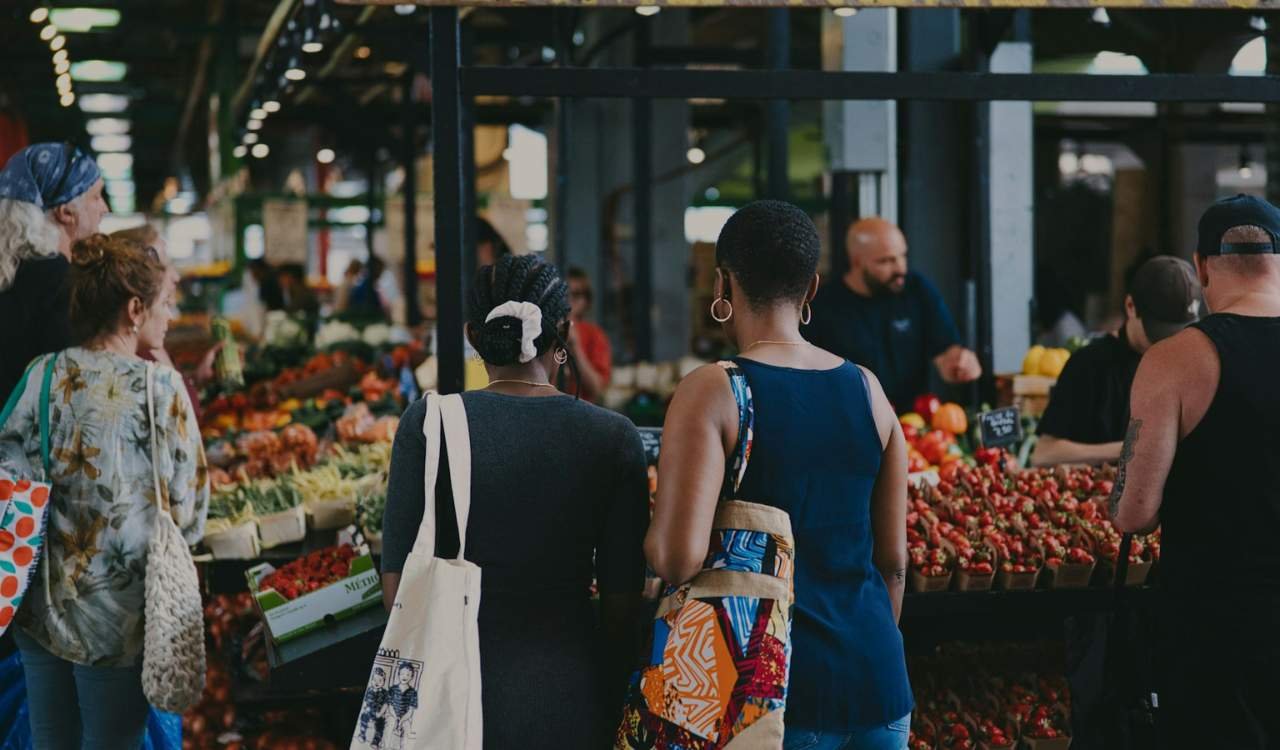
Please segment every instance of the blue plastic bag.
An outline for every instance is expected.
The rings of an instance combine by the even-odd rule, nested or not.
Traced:
[[[0,661],[0,737],[3,741],[0,750],[33,750],[28,714],[24,675],[20,653],[16,652]],[[147,728],[141,750],[181,750],[182,742],[181,715],[159,712],[153,708],[148,715]]]

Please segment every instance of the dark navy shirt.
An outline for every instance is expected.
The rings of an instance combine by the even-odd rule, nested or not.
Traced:
[[[874,541],[871,520],[871,494],[880,469],[882,450],[863,372],[848,362],[833,370],[820,371],[783,368],[740,358],[739,362],[752,389],[755,418],[750,460],[737,496],[781,508],[789,514],[795,541],[795,563],[791,669],[785,719],[790,728],[842,733],[881,726],[909,714],[913,706],[902,641],[882,575],[873,564]]]
[[[865,297],[852,291],[841,281],[830,283],[821,289],[812,304],[812,322],[801,331],[814,344],[871,370],[880,381],[888,398],[898,411],[909,410],[915,397],[928,391],[933,359],[960,340],[955,322],[936,288],[921,275],[909,271],[902,293]]]
[[[1085,444],[1101,444],[1123,440],[1129,417],[1130,392],[1141,356],[1129,346],[1121,329],[1120,336],[1110,335],[1100,337],[1072,355],[1061,372],[1051,392],[1050,400],[1038,426],[1038,433]]]

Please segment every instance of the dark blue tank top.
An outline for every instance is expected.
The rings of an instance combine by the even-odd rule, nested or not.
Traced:
[[[828,371],[799,370],[775,366],[738,358],[752,389],[755,412],[754,438],[750,460],[738,497],[775,506],[789,512],[796,544],[791,674],[785,717],[787,726],[828,731],[849,731],[882,725],[906,715],[914,708],[901,639],[882,577],[872,562],[871,493],[880,468],[882,449],[862,371],[849,363]]]

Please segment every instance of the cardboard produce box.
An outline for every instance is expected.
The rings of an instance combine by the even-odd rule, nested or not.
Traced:
[[[354,523],[356,518],[356,505],[354,499],[345,499],[341,500],[312,502],[306,505],[306,511],[310,527],[317,530],[327,530],[344,528]]]
[[[909,571],[909,580],[912,590],[919,593],[926,593],[946,591],[950,588],[953,573],[949,572],[942,576],[925,576],[913,567]]]
[[[1032,572],[1018,573],[1000,570],[996,574],[996,583],[999,589],[1008,591],[1025,590],[1034,590],[1041,570]]]
[[[258,525],[262,548],[269,549],[285,544],[301,541],[306,537],[307,526],[305,512],[301,505],[287,510],[258,517]]]
[[[261,543],[256,523],[252,519],[224,530],[206,534],[202,542],[215,559],[253,559],[260,556]]]
[[[248,584],[268,632],[274,643],[284,643],[323,627],[330,622],[345,619],[361,611],[382,604],[380,577],[370,555],[365,554],[351,559],[350,572],[346,578],[289,600],[272,588],[259,592],[259,583],[277,569],[265,562],[245,572]]]
[[[1153,561],[1145,561],[1138,563],[1130,563],[1126,570],[1124,586],[1141,586],[1146,582],[1154,566]],[[1101,559],[1097,565],[1097,581],[1103,585],[1110,586],[1115,585],[1116,567],[1111,560]]]

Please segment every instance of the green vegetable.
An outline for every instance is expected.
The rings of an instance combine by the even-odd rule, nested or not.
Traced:
[[[211,325],[212,334],[223,346],[215,360],[215,371],[220,384],[228,391],[242,389],[245,384],[240,348],[234,338],[229,321],[223,317],[213,318]]]

